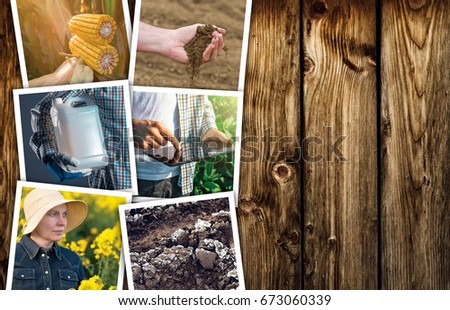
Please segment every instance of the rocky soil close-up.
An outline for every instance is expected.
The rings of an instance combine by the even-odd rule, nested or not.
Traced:
[[[239,283],[235,244],[233,238],[232,223],[227,197],[201,201],[131,209],[125,212],[134,290],[153,290],[157,289],[166,290],[192,289],[205,290],[211,289],[220,290],[237,289]]]

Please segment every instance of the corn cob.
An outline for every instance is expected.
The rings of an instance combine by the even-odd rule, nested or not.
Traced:
[[[86,41],[96,44],[107,44],[111,42],[115,34],[117,26],[115,20],[111,16],[102,14],[80,14],[72,17],[68,24],[69,28],[73,34],[77,35]]]
[[[81,57],[87,65],[96,71],[101,74],[111,74],[113,70],[117,65],[119,61],[118,51],[113,47],[109,45],[103,45],[93,44],[86,41],[75,35],[69,40],[69,47],[73,55]]]

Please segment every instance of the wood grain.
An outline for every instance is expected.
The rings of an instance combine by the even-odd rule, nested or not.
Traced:
[[[6,285],[6,279],[9,255],[12,225],[12,218],[14,206],[16,183],[19,178],[19,171],[14,114],[14,108],[12,94],[12,89],[21,88],[20,70],[18,60],[16,43],[14,35],[10,4],[9,1],[2,1],[0,5],[1,24],[0,33],[0,65],[2,77],[0,87],[0,101],[2,105],[0,109],[0,150],[1,154],[0,161],[0,289],[4,289]]]
[[[300,204],[300,130],[299,85],[300,81],[299,66],[300,40],[299,1],[253,1],[244,102],[243,125],[243,135],[246,139],[242,145],[238,215],[246,288],[251,289],[301,289],[301,239]]]
[[[305,289],[377,289],[377,148],[376,41],[376,12],[375,1],[322,1],[310,0],[304,2],[303,12],[304,60],[304,127],[305,141],[313,141],[304,145],[305,172],[304,195],[304,220],[305,232],[304,277]]]
[[[382,219],[382,281],[384,289],[450,289],[450,263],[449,259],[450,247],[450,162],[448,158],[450,151],[450,101],[449,97],[450,85],[448,64],[450,60],[450,8],[447,1],[383,1],[382,55],[381,77],[382,81],[382,130],[383,136],[382,155]]]
[[[342,0],[274,1],[274,0],[253,1],[245,88],[238,218],[245,277],[247,289],[450,289],[450,162],[447,157],[450,152],[450,73],[448,69],[450,58],[450,8],[445,0]],[[1,82],[0,97],[0,221],[0,289],[5,289],[16,183],[19,177],[12,90],[22,87],[9,0],[1,0],[0,53]],[[380,15],[376,21],[376,5],[382,4]],[[376,41],[376,29],[381,30],[381,37]],[[333,152],[333,142],[339,147]]]

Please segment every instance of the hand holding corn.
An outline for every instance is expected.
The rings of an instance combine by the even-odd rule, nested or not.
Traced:
[[[89,67],[101,74],[111,74],[119,61],[118,51],[112,46],[108,44],[113,40],[117,27],[116,23],[112,17],[104,14],[80,14],[72,17],[68,24],[70,29],[74,35],[69,42],[69,47],[73,55],[81,57]]]

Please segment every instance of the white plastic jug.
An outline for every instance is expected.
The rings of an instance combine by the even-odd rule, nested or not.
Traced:
[[[64,103],[61,98],[57,98],[53,101],[50,113],[55,132],[58,150],[59,152],[70,156],[79,160],[80,164],[76,167],[67,167],[72,171],[76,171],[84,169],[98,169],[108,165],[108,158],[104,144],[104,137],[100,120],[98,108],[95,104],[89,97],[80,96],[71,98]],[[71,102],[85,102],[87,105],[80,107],[72,107]]]

